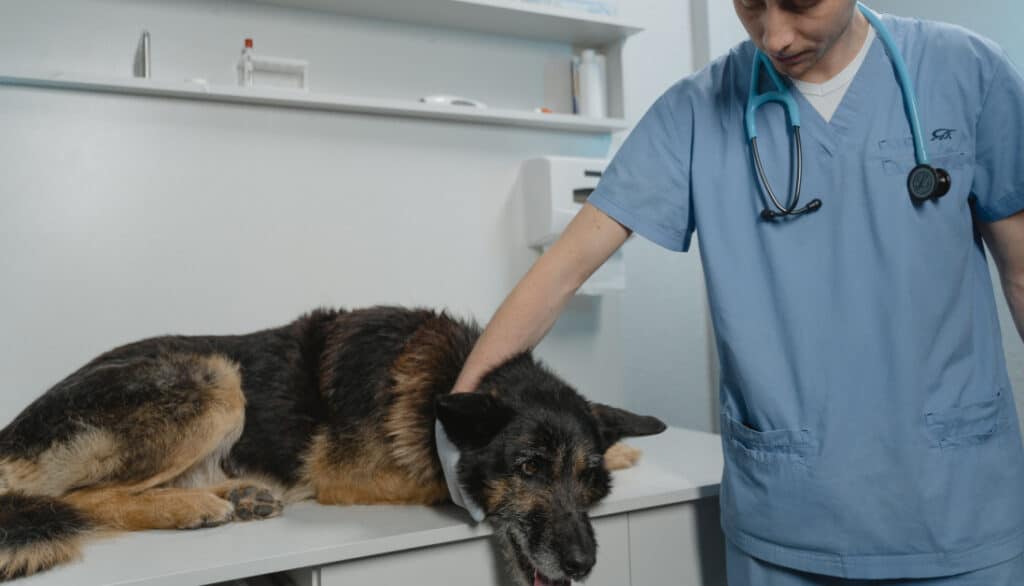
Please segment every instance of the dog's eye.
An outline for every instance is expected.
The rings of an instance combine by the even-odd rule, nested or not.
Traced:
[[[532,476],[536,474],[538,469],[536,463],[532,461],[526,461],[521,463],[519,468],[521,473],[526,476]]]

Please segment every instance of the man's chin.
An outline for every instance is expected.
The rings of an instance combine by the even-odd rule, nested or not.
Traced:
[[[811,64],[807,61],[803,60],[797,61],[792,63],[778,62],[773,59],[772,62],[775,68],[780,74],[793,79],[800,79],[802,76],[807,74],[811,68]]]
[[[799,53],[789,60],[781,60],[776,57],[768,57],[774,68],[781,74],[794,79],[800,79],[812,71],[818,61],[814,51],[809,50]]]

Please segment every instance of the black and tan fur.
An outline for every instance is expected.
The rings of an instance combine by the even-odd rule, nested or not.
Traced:
[[[282,327],[239,336],[165,336],[125,345],[103,354],[52,387],[0,432],[0,580],[31,574],[77,557],[81,540],[97,533],[151,529],[190,529],[279,515],[285,503],[311,498],[325,504],[437,504],[449,499],[434,449],[434,420],[440,418],[463,454],[459,478],[485,509],[518,579],[531,584],[535,574],[557,583],[589,573],[596,547],[585,509],[609,492],[609,474],[601,456],[622,436],[657,433],[665,427],[658,421],[587,401],[525,353],[490,372],[476,394],[448,394],[479,333],[478,327],[429,310],[377,307],[354,311],[318,310]],[[632,465],[637,453],[617,446],[608,452],[608,464]]]

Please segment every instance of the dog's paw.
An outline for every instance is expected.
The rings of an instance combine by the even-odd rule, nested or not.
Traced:
[[[232,489],[227,495],[227,499],[233,504],[235,517],[240,520],[266,519],[280,515],[283,509],[283,503],[268,489],[256,486],[245,486]]]
[[[235,508],[233,504],[212,494],[208,497],[190,501],[185,508],[190,509],[183,514],[178,525],[180,529],[199,529],[219,526],[235,520]]]
[[[604,457],[605,467],[609,470],[619,470],[633,467],[640,459],[642,452],[638,449],[619,442],[614,444],[606,450]]]

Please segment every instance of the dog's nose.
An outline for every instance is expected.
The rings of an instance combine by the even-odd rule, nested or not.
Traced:
[[[595,557],[580,550],[575,550],[566,555],[562,563],[562,569],[569,577],[575,580],[581,579],[589,573],[595,563]]]

